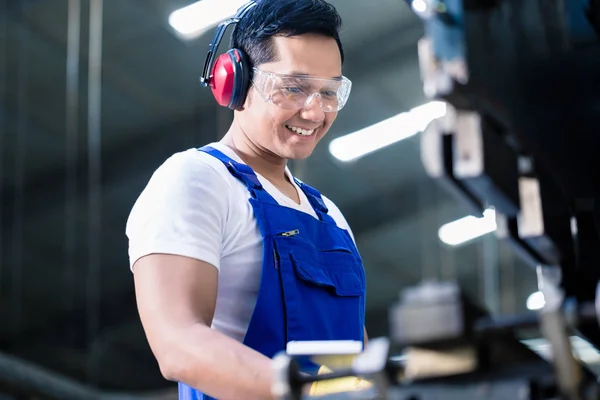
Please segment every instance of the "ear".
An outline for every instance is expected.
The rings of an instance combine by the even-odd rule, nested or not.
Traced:
[[[242,111],[250,107],[252,103],[252,98],[255,92],[253,86],[250,86],[247,92],[246,98],[242,107],[240,111]]]

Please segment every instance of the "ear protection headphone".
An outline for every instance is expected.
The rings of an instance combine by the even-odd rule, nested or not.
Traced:
[[[246,13],[256,5],[255,1],[251,1],[240,8],[239,8],[235,16],[219,24],[209,48],[200,82],[204,86],[210,86],[213,94],[218,103],[233,110],[237,110],[241,109],[245,101],[250,82],[251,68],[246,55],[239,49],[233,48],[221,55],[215,60],[215,54],[226,30],[231,24],[236,24],[243,18]]]

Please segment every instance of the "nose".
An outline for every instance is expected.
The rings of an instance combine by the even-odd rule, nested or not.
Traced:
[[[301,115],[303,119],[309,120],[315,122],[320,122],[324,120],[325,114],[322,109],[321,102],[321,96],[319,93],[315,93],[308,98],[304,106],[301,111]]]

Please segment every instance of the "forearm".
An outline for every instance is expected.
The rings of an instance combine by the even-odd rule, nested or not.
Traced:
[[[271,392],[271,381],[272,373],[271,360],[254,350],[220,333],[202,325],[198,325],[174,334],[165,352],[165,359],[161,368],[168,379],[186,384],[210,396],[223,400],[254,400],[273,399]]]

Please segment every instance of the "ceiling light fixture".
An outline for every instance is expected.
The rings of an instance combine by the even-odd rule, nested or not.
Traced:
[[[169,17],[168,21],[171,26],[182,39],[187,40],[191,40],[197,38],[207,31],[228,18],[234,16],[238,9],[248,1],[246,0],[202,0],[172,12]]]
[[[495,231],[497,227],[495,216],[495,211],[492,209],[486,209],[483,213],[483,217],[478,218],[474,216],[468,216],[446,224],[441,227],[438,232],[438,235],[441,241],[448,245],[455,246],[468,242],[476,238]]]
[[[334,157],[343,162],[347,162],[356,160],[366,155],[389,145],[408,138],[421,132],[435,119],[445,115],[446,109],[446,103],[438,101],[433,101],[412,109],[410,111],[402,113],[355,132],[337,138],[332,140],[329,145],[329,151]]]

